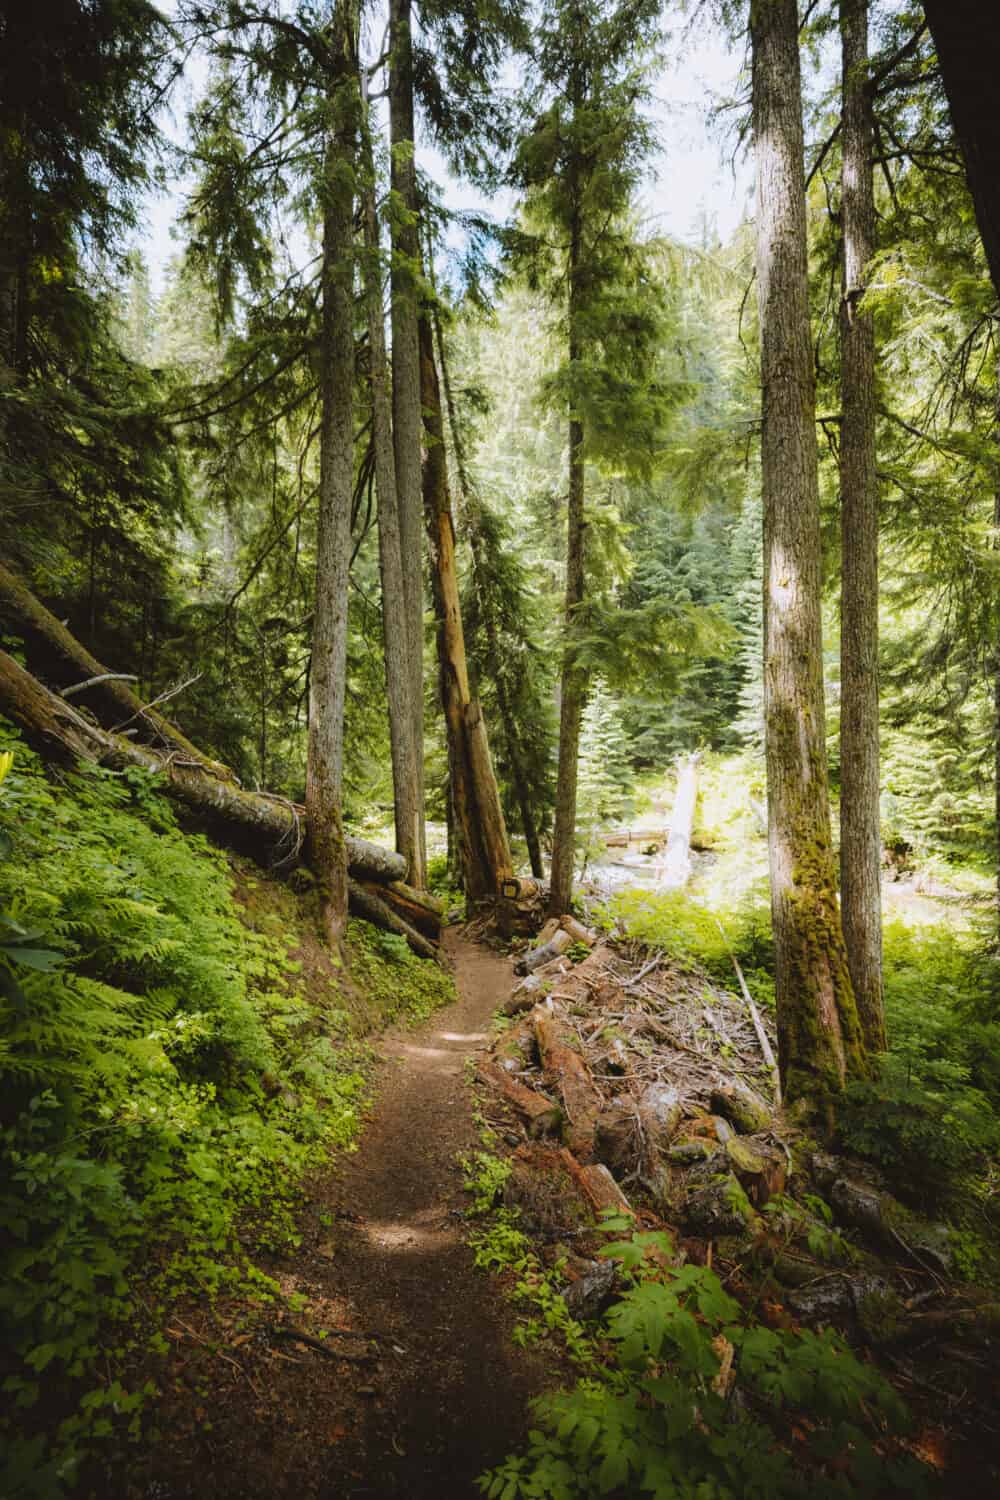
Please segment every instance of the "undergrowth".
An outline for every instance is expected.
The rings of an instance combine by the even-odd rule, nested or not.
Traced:
[[[925,1492],[925,1470],[895,1441],[908,1430],[908,1414],[893,1388],[833,1333],[775,1331],[752,1321],[708,1267],[672,1265],[673,1245],[668,1234],[632,1233],[600,1252],[619,1261],[624,1289],[588,1345],[602,1354],[572,1389],[545,1395],[532,1403],[536,1423],[524,1453],[512,1456],[477,1482],[489,1500],[583,1500],[587,1497],[648,1495],[664,1500],[757,1500],[813,1494],[823,1497],[918,1495]],[[632,1230],[632,1220],[610,1216],[602,1227],[614,1234]]]
[[[141,1408],[154,1389],[125,1390],[115,1375],[140,1334],[157,1349],[167,1304],[177,1294],[238,1286],[267,1299],[278,1289],[254,1264],[254,1256],[295,1248],[296,1181],[332,1149],[349,1145],[357,1131],[369,1053],[334,974],[303,979],[294,897],[269,912],[267,892],[243,910],[234,902],[230,865],[204,838],[183,833],[149,775],[87,768],[50,781],[36,757],[5,730],[0,745],[15,757],[0,792],[0,1159],[1,1382],[5,1397],[0,1494],[52,1498],[71,1486],[80,1460],[99,1440],[137,1430]],[[351,924],[352,977],[386,1017],[407,1007],[419,1017],[448,997],[450,982],[434,967],[395,951],[384,953],[367,929]]]

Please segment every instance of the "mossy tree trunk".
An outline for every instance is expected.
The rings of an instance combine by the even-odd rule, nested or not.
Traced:
[[[840,452],[842,563],[841,622],[841,787],[840,848],[841,914],[851,980],[867,1049],[882,1052],[887,1046],[882,981],[879,688],[878,683],[878,497],[876,467],[875,334],[872,314],[860,305],[874,248],[875,224],[872,153],[873,134],[868,45],[869,0],[840,0],[842,59],[842,172],[843,290],[840,312],[842,414]]]
[[[396,847],[405,856],[415,887],[425,886],[422,801],[417,774],[418,745],[415,741],[415,722],[411,707],[412,678],[398,491],[393,443],[391,383],[386,349],[379,224],[376,203],[375,165],[366,99],[362,122],[363,177],[362,208],[364,239],[363,277],[369,348],[369,372],[378,510],[378,530],[385,669],[393,780]],[[361,71],[361,84],[365,92],[366,75]]]
[[[346,929],[348,909],[347,863],[342,816],[342,782],[351,518],[354,473],[353,444],[354,333],[353,324],[353,230],[357,141],[356,90],[350,65],[354,52],[349,0],[337,0],[333,44],[345,63],[341,76],[331,79],[329,105],[331,120],[326,152],[323,211],[320,469],[315,604],[310,675],[310,707],[306,783],[306,803],[311,864],[320,887],[324,932],[331,946],[338,951]]]
[[[764,510],[765,725],[772,919],[775,939],[779,1061],[785,1098],[804,1100],[822,1117],[850,1074],[864,1070],[864,1052],[838,911],[826,768],[820,596],[820,538],[814,380],[810,342],[798,18],[795,0],[753,0],[750,13],[753,60],[753,126],[757,165],[757,268],[762,364],[762,459]]]
[[[392,376],[393,435],[409,660],[409,706],[416,757],[419,829],[410,882],[419,887],[426,885],[426,838],[424,820],[423,710],[423,548],[421,454],[422,439],[419,332],[421,264],[414,145],[413,45],[410,0],[390,0],[389,122],[390,126],[392,209],[390,220],[392,259],[391,284]]]

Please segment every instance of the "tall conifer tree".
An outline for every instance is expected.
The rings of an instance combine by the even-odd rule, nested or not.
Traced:
[[[648,94],[644,70],[657,35],[658,5],[648,0],[616,5],[612,0],[558,0],[544,14],[536,39],[537,94],[534,120],[517,153],[513,178],[526,196],[521,258],[531,284],[540,286],[556,309],[563,359],[547,384],[547,395],[564,411],[567,422],[567,548],[558,770],[549,909],[558,914],[570,907],[574,864],[579,738],[588,680],[575,643],[583,621],[586,592],[586,492],[588,459],[636,469],[649,468],[661,408],[655,361],[662,303],[651,281],[629,217],[633,194],[654,144],[643,106]]]
[[[863,1068],[864,1052],[838,911],[827,783],[822,655],[820,537],[814,378],[810,336],[798,17],[795,0],[752,0],[753,126],[757,168],[757,268],[762,364],[762,468],[764,511],[765,727],[772,915],[776,948],[776,981],[779,1057],[785,1096],[791,1101],[802,1097],[823,1113],[848,1076]]]
[[[867,1048],[880,1053],[886,1046],[881,964],[881,873],[878,656],[878,500],[876,471],[875,336],[872,312],[862,304],[875,235],[872,105],[868,60],[869,0],[841,0],[842,90],[842,182],[843,290],[840,313],[842,414],[840,452],[842,559],[841,626],[841,835],[840,856],[842,921],[852,983]]]

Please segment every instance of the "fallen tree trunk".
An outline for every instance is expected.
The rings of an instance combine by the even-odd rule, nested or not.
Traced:
[[[487,1058],[477,1064],[478,1075],[520,1116],[531,1138],[557,1132],[561,1118],[561,1110],[554,1101],[520,1083]]]
[[[629,847],[632,843],[649,844],[658,844],[664,842],[669,834],[669,829],[620,829],[609,831],[601,836],[607,848],[620,847]]]
[[[589,1202],[596,1217],[608,1211],[627,1214],[635,1218],[635,1213],[625,1195],[603,1163],[581,1165],[569,1149],[563,1148],[560,1152],[560,1160]]]
[[[349,910],[352,914],[366,920],[376,926],[406,939],[412,949],[421,956],[437,960],[440,956],[437,946],[391,909],[382,898],[383,888],[375,885],[362,885],[353,879],[348,879]]]
[[[144,705],[120,674],[116,674],[100,663],[6,566],[0,563],[0,625],[23,641],[27,657],[34,671],[64,689],[80,687],[73,695],[74,701],[88,706],[102,722],[119,728],[132,727],[143,742],[157,743],[208,768],[219,777],[235,780],[234,772],[205,755],[153,707]]]
[[[432,940],[439,940],[443,923],[443,903],[428,892],[419,891],[400,880],[393,880],[384,884],[365,881],[366,888],[383,902],[400,918]]]
[[[237,846],[264,863],[287,868],[302,861],[305,839],[305,808],[272,794],[248,792],[229,779],[212,774],[205,760],[159,751],[103,730],[49,690],[6,653],[0,651],[0,711],[18,725],[27,739],[45,758],[67,763],[88,759],[118,770],[133,767],[164,775],[164,791],[216,829],[226,843]],[[407,872],[403,856],[358,838],[347,838],[348,871],[353,878],[384,883],[401,880]]]
[[[544,1076],[555,1094],[563,1101],[567,1121],[565,1135],[567,1145],[577,1159],[589,1162],[594,1156],[596,1126],[602,1107],[602,1102],[583,1059],[571,1043],[574,1039],[557,1018],[541,1009],[536,1015],[534,1024]]]

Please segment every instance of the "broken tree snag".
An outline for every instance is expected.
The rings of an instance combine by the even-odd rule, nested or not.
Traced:
[[[520,1116],[530,1136],[534,1138],[558,1131],[561,1118],[560,1108],[553,1100],[523,1085],[489,1060],[481,1060],[478,1065],[479,1076]]]
[[[544,1076],[552,1089],[564,1102],[566,1119],[565,1140],[570,1149],[577,1158],[587,1161],[593,1159],[597,1121],[601,1111],[602,1102],[583,1059],[573,1044],[576,1037],[552,1014],[541,1009],[536,1013],[534,1024]]]
[[[624,1212],[635,1218],[634,1210],[606,1166],[596,1163],[581,1165],[571,1151],[564,1148],[560,1153],[560,1160],[588,1200],[596,1215],[609,1211]]]
[[[98,661],[7,567],[0,563],[0,624],[22,641],[33,672],[62,688],[74,689],[73,698],[91,709],[103,724],[133,728],[141,741],[156,743],[203,765],[217,776],[234,779],[233,771],[206,756],[153,707],[145,706],[121,674],[115,673]]]
[[[425,520],[428,535],[433,597],[436,618],[440,689],[447,734],[450,779],[467,896],[472,903],[496,898],[502,881],[513,873],[509,842],[480,706],[471,695],[460,601],[454,526],[452,520],[439,383],[434,358],[432,327],[427,316],[421,318],[419,331],[420,377],[426,443],[422,477]]]
[[[214,776],[205,760],[159,751],[105,731],[84,718],[73,706],[50,691],[6,653],[0,652],[0,710],[22,730],[27,740],[46,758],[68,763],[86,759],[117,769],[133,767],[164,775],[163,792],[190,809],[214,829],[223,842],[244,850],[263,863],[269,861],[286,869],[303,860],[305,809],[283,798],[244,790],[236,782]],[[406,863],[401,855],[359,839],[346,838],[349,874],[382,883],[400,879],[406,874]]]
[[[697,777],[700,754],[696,753],[689,756],[680,766],[672,816],[667,838],[667,848],[660,867],[660,885],[662,889],[683,889],[691,875],[690,846],[697,795]]]
[[[404,938],[418,955],[436,960],[441,957],[437,946],[419,932],[409,923],[397,915],[381,898],[381,887],[360,885],[356,880],[348,879],[349,910],[352,914],[384,930]]]

